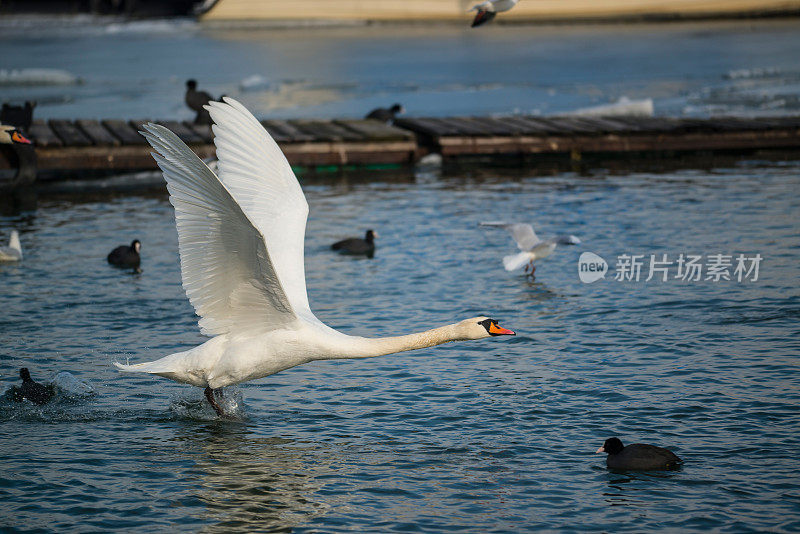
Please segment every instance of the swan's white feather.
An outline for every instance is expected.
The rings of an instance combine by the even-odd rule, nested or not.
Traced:
[[[273,267],[285,295],[295,314],[311,322],[319,322],[311,313],[307,295],[304,267],[304,239],[308,205],[299,183],[283,153],[273,139],[253,115],[237,101],[226,97],[225,103],[211,102],[208,108],[214,123],[213,129],[218,160],[219,178],[247,216],[262,235]]]
[[[166,179],[171,202],[175,209],[183,284],[186,293],[200,318],[199,324],[203,334],[216,335],[242,330],[274,329],[296,321],[290,301],[283,290],[279,276],[274,268],[262,235],[219,179],[177,136],[164,127],[148,123],[143,134],[157,152],[153,154]]]

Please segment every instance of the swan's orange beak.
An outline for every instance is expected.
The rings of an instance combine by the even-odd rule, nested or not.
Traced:
[[[14,131],[11,137],[12,141],[17,143],[24,144],[32,144],[30,140],[25,137],[17,131]]]
[[[495,323],[492,323],[488,330],[491,335],[515,335],[514,331],[507,329],[501,327]]]

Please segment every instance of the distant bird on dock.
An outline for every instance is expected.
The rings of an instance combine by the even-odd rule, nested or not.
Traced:
[[[606,440],[596,453],[608,453],[606,464],[608,468],[622,470],[638,470],[643,471],[677,469],[683,461],[668,449],[647,444],[635,444],[624,446],[620,439],[614,437]]]
[[[22,260],[23,255],[18,232],[14,229],[11,233],[9,244],[7,247],[0,247],[0,262],[16,262]]]
[[[213,102],[208,105],[213,121],[219,173],[215,175],[177,135],[160,125],[146,124],[142,133],[155,150],[154,157],[163,172],[175,211],[183,286],[199,317],[200,332],[212,338],[198,346],[153,361],[130,365],[114,364],[123,371],[149,373],[203,388],[207,400],[219,416],[227,415],[219,402],[223,387],[268,376],[292,367],[319,360],[367,358],[430,347],[452,341],[483,339],[515,334],[488,317],[477,317],[422,332],[392,337],[369,338],[347,335],[322,323],[309,308],[304,267],[304,237],[309,207],[300,185],[283,152],[257,119],[240,103],[229,97],[223,103]],[[361,316],[361,324],[371,326],[372,320]]]
[[[493,20],[497,13],[508,11],[513,8],[517,4],[519,0],[487,0],[472,7],[469,11],[477,11],[476,15],[470,27],[476,27]]]
[[[526,274],[530,268],[530,274],[533,275],[536,268],[533,261],[549,256],[559,245],[574,245],[582,243],[579,239],[573,235],[560,236],[546,240],[539,239],[530,224],[498,222],[482,222],[479,226],[503,228],[509,231],[521,252],[517,254],[508,255],[503,258],[504,267],[508,271],[513,271],[524,266]]]
[[[354,255],[365,255],[371,258],[374,256],[375,248],[375,243],[374,241],[378,234],[371,229],[367,230],[363,239],[359,238],[348,238],[337,242],[331,245],[331,249],[338,251],[343,254]]]
[[[204,106],[215,99],[207,92],[197,90],[197,82],[193,79],[189,79],[186,83],[185,104],[191,109],[196,112],[194,123],[210,125],[212,123],[210,115]]]
[[[16,402],[22,402],[26,400],[38,405],[43,405],[50,401],[55,393],[55,388],[51,385],[46,386],[34,381],[31,377],[28,368],[21,368],[19,373],[23,382],[21,386],[13,386],[9,392],[12,399]]]
[[[396,115],[404,113],[406,111],[400,103],[396,103],[390,108],[378,108],[374,109],[367,114],[365,118],[369,119],[373,119],[392,124],[396,118]]]
[[[132,241],[130,246],[123,245],[116,248],[109,253],[107,257],[107,260],[109,264],[120,267],[133,268],[139,267],[140,263],[140,255],[141,245],[140,240],[136,239]]]

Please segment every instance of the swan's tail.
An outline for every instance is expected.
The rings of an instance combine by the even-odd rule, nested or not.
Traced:
[[[185,357],[185,353],[176,353],[154,361],[132,364],[122,364],[118,362],[113,363],[120,371],[133,373],[138,372],[156,375],[178,381],[195,385],[204,385],[204,380],[198,378],[196,373],[187,372],[185,362],[181,359]]]
[[[133,364],[122,364],[118,362],[114,362],[115,367],[123,372],[138,372],[156,374],[168,371],[158,360],[156,361]]]
[[[529,262],[531,261],[531,255],[527,252],[521,252],[517,254],[510,255],[503,257],[503,265],[507,271],[513,271],[521,268]]]
[[[115,367],[124,373],[146,373],[159,376],[187,384],[195,386],[205,387],[207,384],[204,378],[195,373],[189,373],[177,366],[175,360],[170,356],[177,356],[174,354],[152,362],[136,363],[132,365],[124,365],[118,362],[114,362]]]

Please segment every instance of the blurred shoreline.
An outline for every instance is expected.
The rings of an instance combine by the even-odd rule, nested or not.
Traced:
[[[339,28],[372,26],[413,27],[459,27],[467,23],[473,16],[470,11],[454,12],[449,15],[414,16],[404,13],[389,14],[369,11],[359,14],[348,12],[337,13],[323,10],[314,14],[301,10],[286,9],[278,13],[260,9],[249,10],[227,9],[220,11],[213,9],[203,16],[179,15],[174,16],[140,13],[131,15],[78,12],[29,12],[12,10],[7,7],[0,15],[0,29],[8,29],[86,25],[108,25],[164,22],[170,24],[181,23],[187,26],[195,25],[199,28],[218,29],[250,29]],[[651,11],[634,9],[601,11],[591,10],[580,11],[546,10],[535,13],[520,8],[520,13],[508,12],[491,23],[496,26],[603,26],[619,24],[639,25],[694,22],[713,22],[759,20],[800,20],[800,0],[785,2],[778,6],[761,5],[756,1],[746,0],[742,2],[732,2],[737,9],[705,9]],[[700,2],[699,7],[708,4]]]
[[[522,2],[495,20],[502,23],[605,22],[628,22],[655,21],[800,16],[800,0],[640,0],[609,0],[605,2],[590,0],[538,0]],[[288,3],[275,0],[219,0],[207,7],[200,19],[204,21],[235,21],[266,22],[287,21],[304,24],[310,21],[331,21],[380,23],[435,22],[462,22],[472,17],[471,8],[479,1],[471,0],[377,0],[367,3],[356,0],[340,0],[333,2],[326,0],[310,0]]]

